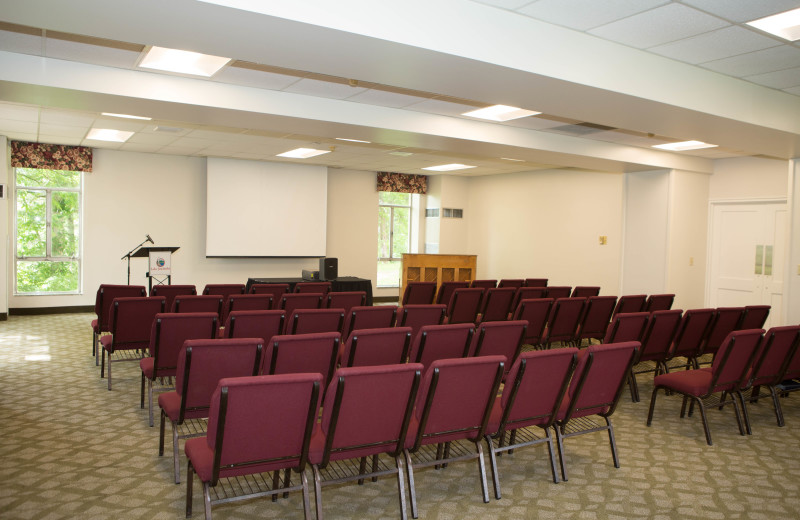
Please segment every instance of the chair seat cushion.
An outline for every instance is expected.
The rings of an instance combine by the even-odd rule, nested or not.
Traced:
[[[99,320],[97,319],[91,321],[91,326],[95,334],[99,334],[101,332],[99,329]]]
[[[154,357],[147,357],[141,359],[139,364],[142,371],[143,375],[149,379],[153,379],[154,367]]]
[[[210,482],[212,477],[214,453],[208,445],[207,438],[205,436],[185,440],[184,450],[187,457],[191,462],[193,467],[199,478],[203,482]]]
[[[671,389],[682,394],[698,397],[708,393],[712,377],[711,368],[707,367],[699,369],[675,372],[659,375],[654,378],[654,383],[655,387],[663,387]]]

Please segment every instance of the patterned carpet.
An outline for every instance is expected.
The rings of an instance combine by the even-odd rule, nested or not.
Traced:
[[[553,484],[544,445],[501,456],[499,467],[504,498],[482,503],[475,461],[451,465],[444,470],[424,469],[415,473],[421,518],[448,520],[470,518],[493,519],[601,519],[644,518],[763,519],[800,518],[800,395],[783,400],[787,426],[778,429],[768,399],[750,407],[754,435],[739,437],[731,408],[708,411],[714,446],[706,445],[699,416],[679,420],[680,398],[659,396],[653,427],[644,426],[653,379],[639,376],[642,403],[632,403],[626,392],[613,419],[621,463],[615,470],[605,434],[591,434],[565,440],[570,481]],[[185,484],[173,484],[169,443],[164,457],[157,457],[158,427],[148,427],[146,410],[139,409],[139,364],[122,362],[114,368],[114,389],[109,393],[90,354],[91,334],[89,314],[12,317],[0,324],[0,480],[0,519],[175,519],[184,517]],[[323,494],[325,516],[330,519],[399,519],[395,481],[387,478],[374,483],[325,487]],[[212,511],[217,519],[302,519],[301,497],[296,493],[275,502],[262,498],[217,506]],[[202,518],[202,493],[195,482],[194,518]],[[182,459],[182,478],[185,482],[185,463]]]

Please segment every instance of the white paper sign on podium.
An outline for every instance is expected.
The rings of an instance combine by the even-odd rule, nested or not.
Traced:
[[[166,276],[171,275],[171,251],[151,251],[149,253],[149,276]]]

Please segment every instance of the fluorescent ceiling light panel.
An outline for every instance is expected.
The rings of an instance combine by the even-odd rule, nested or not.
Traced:
[[[450,171],[466,169],[474,168],[475,166],[461,164],[455,163],[450,164],[446,164],[442,165],[421,168],[425,170],[436,171]]]
[[[671,151],[684,151],[716,147],[719,145],[705,143],[700,141],[692,140],[687,141],[654,145],[651,147]]]
[[[125,142],[135,133],[133,132],[116,130],[112,129],[108,129],[92,128],[86,137],[86,139],[103,141],[118,142]]]
[[[501,105],[492,106],[464,113],[461,115],[495,121],[507,121],[524,117],[542,114],[539,112],[522,109],[517,107]]]
[[[524,160],[520,159],[511,158],[505,157],[501,157],[501,160],[503,160],[517,162],[524,162]]]
[[[177,73],[207,77],[211,77],[230,61],[230,58],[208,55],[188,51],[152,46],[138,65],[139,67]]]
[[[369,141],[356,139],[342,138],[335,138],[336,140],[352,142],[361,143],[371,144],[371,142]]]
[[[113,117],[130,119],[143,120],[151,120],[151,117],[138,116],[126,114],[111,113],[103,112],[102,111],[101,115]]]
[[[328,153],[331,151],[327,150],[320,150],[308,148],[299,148],[276,155],[280,157],[297,158],[305,159]]]
[[[800,8],[799,8],[749,22],[747,24],[758,29],[790,41],[796,41],[800,39]]]

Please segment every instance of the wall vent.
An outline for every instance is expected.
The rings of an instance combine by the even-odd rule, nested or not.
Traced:
[[[463,209],[451,208],[442,208],[442,214],[443,218],[463,218]]]
[[[426,217],[439,217],[439,208],[427,208],[426,211]]]

